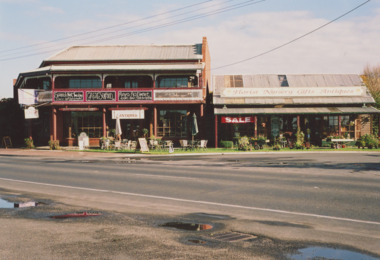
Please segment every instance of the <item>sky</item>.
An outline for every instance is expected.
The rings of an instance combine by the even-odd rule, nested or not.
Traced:
[[[344,74],[349,73],[360,74],[366,65],[375,66],[380,65],[380,0],[196,0],[106,0],[0,0],[0,98],[13,97],[12,85],[18,74],[38,68],[43,60],[60,51],[74,45],[100,45],[159,44],[193,44],[202,42],[202,37],[207,37],[211,56],[211,67],[213,75],[234,74]]]

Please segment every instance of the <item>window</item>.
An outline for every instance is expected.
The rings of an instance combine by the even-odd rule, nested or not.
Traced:
[[[127,88],[138,88],[138,82],[135,80],[126,80],[124,83],[124,87]]]
[[[289,87],[288,80],[287,81],[287,76],[285,75],[278,75],[278,77],[280,84],[281,87]]]
[[[107,76],[105,79],[105,86],[108,88],[152,88],[153,84],[152,78],[149,76],[126,76],[110,75],[112,76]]]
[[[339,129],[338,130],[339,126],[339,121],[338,116],[329,116],[328,119],[328,128],[331,133],[338,133]]]
[[[160,110],[159,112],[158,127],[158,136],[163,137],[187,137],[188,127],[189,123],[188,122],[188,115],[187,117],[188,111],[186,110]]]
[[[356,117],[347,115],[345,116],[341,116],[341,129],[342,135],[346,138],[354,138],[355,134],[355,118]]]
[[[77,76],[73,77],[57,77],[55,80],[55,87],[58,89],[62,89],[62,88],[66,89],[68,88],[75,89],[96,88],[101,88],[102,86],[102,82],[99,77],[91,76]]]
[[[197,80],[195,76],[178,76],[180,77],[174,76],[165,76],[163,77],[158,77],[157,81],[158,83],[158,88],[181,88],[196,87],[197,85]]]
[[[98,78],[76,78],[72,79],[69,79],[69,88],[81,89],[86,88],[100,88],[102,87],[102,83],[100,79]]]
[[[85,132],[90,138],[98,138],[102,137],[103,132],[102,117],[102,112],[69,112],[70,114],[69,116],[65,116],[64,129],[64,133],[66,137],[77,138],[81,132]]]

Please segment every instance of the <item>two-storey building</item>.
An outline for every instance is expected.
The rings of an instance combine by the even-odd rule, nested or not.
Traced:
[[[29,120],[29,133],[37,145],[47,145],[49,140],[59,140],[62,145],[77,145],[77,137],[82,132],[86,132],[90,139],[90,145],[98,145],[100,137],[106,136],[115,129],[116,117],[121,118],[122,138],[131,139],[136,138],[144,128],[149,131],[148,135],[176,140],[191,137],[191,118],[195,112],[199,121],[200,135],[202,135],[202,122],[207,89],[210,79],[210,57],[206,36],[201,44],[187,45],[129,45],[107,46],[74,46],[64,50],[44,60],[39,68],[28,72],[20,73],[14,87],[20,103],[27,107],[32,107],[38,110],[38,118]]]

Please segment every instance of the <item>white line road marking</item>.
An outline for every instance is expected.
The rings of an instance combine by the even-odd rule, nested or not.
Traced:
[[[5,178],[0,178],[0,180],[6,181],[38,185],[71,189],[98,192],[115,194],[131,196],[149,198],[167,200],[174,201],[191,203],[209,205],[225,207],[243,209],[260,211],[267,212],[279,213],[283,214],[292,215],[312,217],[326,219],[343,221],[357,223],[365,224],[380,225],[380,222],[369,221],[338,217],[323,215],[313,214],[309,213],[295,212],[283,210],[279,210],[266,208],[255,207],[221,203],[204,201],[193,200],[177,198],[144,194],[125,192],[116,191],[100,189],[62,185],[45,183],[29,181],[25,181],[21,180]]]

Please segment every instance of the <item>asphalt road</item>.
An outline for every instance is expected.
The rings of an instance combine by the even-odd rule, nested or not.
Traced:
[[[380,153],[295,153],[216,155],[155,157],[134,157],[120,156],[116,157],[89,156],[64,156],[58,153],[54,156],[38,156],[0,155],[0,187],[55,196],[65,203],[90,206],[105,210],[125,211],[148,214],[167,214],[174,217],[198,212],[228,216],[234,219],[233,230],[263,235],[276,239],[314,243],[337,244],[380,255]]]

